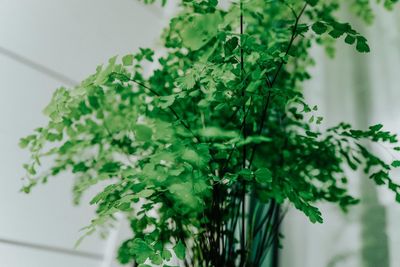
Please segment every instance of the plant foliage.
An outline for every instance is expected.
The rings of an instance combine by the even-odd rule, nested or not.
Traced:
[[[324,45],[332,52],[332,40],[340,39],[362,53],[370,51],[366,38],[348,23],[337,19],[337,12],[345,1],[353,11],[368,23],[374,18],[369,1],[313,0],[246,0],[233,2],[225,9],[220,8],[217,0],[182,0],[180,13],[173,18],[163,36],[165,52],[157,58],[149,48],[120,58],[114,57],[75,88],[58,88],[45,111],[50,123],[21,140],[21,146],[30,150],[32,157],[30,162],[24,166],[27,171],[27,183],[23,190],[28,193],[33,186],[65,171],[72,172],[75,177],[74,195],[76,203],[88,188],[103,181],[109,184],[89,202],[97,207],[97,215],[86,229],[88,234],[113,222],[117,213],[125,213],[130,222],[133,236],[122,244],[118,256],[121,263],[135,262],[143,267],[147,264],[167,266],[172,257],[178,257],[186,266],[261,266],[271,244],[276,241],[278,227],[282,216],[278,205],[288,202],[301,211],[314,223],[323,223],[323,218],[316,204],[323,201],[335,203],[345,211],[359,201],[348,193],[346,168],[361,169],[378,185],[386,185],[400,202],[400,186],[391,179],[389,170],[400,166],[400,161],[386,162],[372,152],[364,142],[387,143],[396,151],[397,136],[383,130],[382,125],[375,125],[365,130],[358,130],[345,123],[321,131],[322,118],[318,116],[317,108],[307,104],[302,93],[303,82],[311,77],[306,69],[314,63],[308,51],[314,43]],[[46,172],[39,166],[43,157],[50,157],[54,162]],[[142,67],[147,64],[154,64],[156,69],[146,76]],[[395,1],[385,0],[384,5],[390,9]]]

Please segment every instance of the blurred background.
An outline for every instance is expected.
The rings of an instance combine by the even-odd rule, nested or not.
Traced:
[[[47,122],[41,111],[50,99],[53,91],[60,86],[73,86],[93,72],[96,66],[114,55],[124,55],[142,47],[159,48],[158,38],[173,9],[172,5],[162,9],[157,6],[146,6],[135,0],[0,0],[0,165],[2,182],[0,188],[0,267],[118,267],[114,259],[117,246],[130,232],[123,222],[110,232],[107,239],[101,239],[97,234],[87,238],[78,249],[74,249],[74,244],[81,234],[79,230],[88,224],[94,213],[93,209],[86,205],[72,206],[72,179],[66,175],[51,179],[46,186],[39,186],[29,195],[20,193],[24,171],[21,166],[28,158],[28,154],[17,147],[19,138],[31,133],[32,129]],[[314,48],[313,52],[317,65],[311,71],[314,77],[305,87],[306,95],[311,103],[319,105],[327,127],[342,121],[350,122],[361,129],[377,123],[384,123],[386,129],[400,133],[400,106],[397,102],[400,98],[400,11],[397,5],[395,12],[388,13],[380,7],[376,9],[377,17],[374,24],[368,27],[359,25],[358,29],[368,35],[372,53],[359,56],[350,46],[338,45],[335,60],[329,59],[321,48]],[[282,228],[285,237],[280,257],[280,266],[285,267],[399,267],[400,232],[398,228],[400,217],[400,205],[395,204],[393,196],[384,190],[373,188],[367,178],[355,173],[351,182],[352,191],[363,199],[362,204],[346,215],[330,205],[322,206],[325,222],[321,225],[311,225],[304,216],[295,210],[290,210]],[[87,203],[93,192],[89,192],[82,203]],[[375,148],[386,157],[385,149]]]

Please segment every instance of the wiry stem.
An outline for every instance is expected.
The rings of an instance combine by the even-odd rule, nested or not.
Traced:
[[[199,137],[193,132],[189,124],[182,119],[181,118],[178,114],[175,109],[170,106],[168,108],[174,116],[181,124],[184,128],[188,130],[196,140],[196,141],[200,143],[201,141]],[[126,79],[146,89],[150,92],[156,96],[161,97],[161,95],[156,91],[150,87],[139,81],[132,79],[125,75],[121,73],[117,73],[115,72],[111,74],[123,76]]]
[[[240,64],[241,74],[242,94],[243,108],[242,106],[243,114],[243,137],[245,141],[247,137],[246,124],[246,103],[245,99],[246,95],[246,88],[244,82],[244,56],[243,41],[244,27],[243,4],[242,0],[240,2]],[[242,201],[241,220],[242,224],[241,239],[241,257],[240,266],[244,266],[246,259],[246,210],[246,182],[244,179],[242,182],[242,190],[241,195]],[[247,152],[247,147],[245,144],[242,149],[242,168],[244,169],[246,168]]]

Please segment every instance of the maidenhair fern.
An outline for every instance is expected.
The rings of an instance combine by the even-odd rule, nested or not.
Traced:
[[[71,172],[75,178],[74,194],[76,202],[88,188],[104,180],[108,185],[92,199],[91,204],[97,206],[97,215],[86,229],[88,234],[113,223],[116,213],[125,213],[132,229],[132,237],[121,245],[118,258],[123,263],[135,262],[143,266],[150,263],[164,267],[175,256],[186,266],[261,266],[271,244],[276,242],[278,227],[282,217],[279,206],[287,202],[300,210],[314,223],[324,222],[316,203],[333,202],[345,210],[359,201],[348,193],[346,168],[361,169],[378,185],[387,185],[400,202],[400,187],[390,176],[390,170],[400,166],[400,161],[386,162],[369,150],[365,142],[384,143],[398,151],[396,135],[384,131],[382,125],[376,125],[364,130],[357,130],[344,123],[323,131],[319,130],[323,121],[316,106],[308,105],[302,93],[303,82],[311,77],[307,70],[314,62],[309,53],[312,44],[326,45],[332,52],[332,40],[340,39],[361,53],[370,52],[366,38],[348,23],[338,20],[336,14],[344,2],[368,23],[373,16],[369,1],[313,0],[259,0],[235,1],[226,9],[219,8],[217,0],[182,0],[180,13],[172,18],[163,36],[166,52],[157,58],[151,49],[146,49],[120,58],[114,57],[75,88],[58,88],[45,111],[50,123],[21,140],[21,146],[30,149],[32,159],[25,167],[27,171],[27,183],[23,190],[28,193],[34,186],[61,172]],[[143,66],[148,61],[158,66],[148,75],[144,75]],[[43,157],[49,157],[53,163],[46,171],[39,165]],[[395,1],[385,1],[385,6],[390,8]]]

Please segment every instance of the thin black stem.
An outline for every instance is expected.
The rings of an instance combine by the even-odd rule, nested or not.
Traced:
[[[269,249],[278,238],[279,240],[279,229],[283,220],[283,219],[285,216],[285,212],[282,213],[280,210],[280,205],[276,205],[279,209],[279,215],[276,220],[274,217],[274,222],[273,226],[274,226],[271,231],[273,234],[269,236],[268,240],[264,246],[263,252],[259,260],[260,263],[262,263],[267,255],[268,253],[268,247]],[[277,244],[279,245],[279,241]],[[280,256],[278,255],[277,255],[278,257]]]
[[[198,142],[201,142],[200,138],[191,130],[191,128],[188,123],[187,123],[183,120],[181,118],[175,110],[175,109],[170,106],[168,108],[179,122],[189,131]],[[155,95],[160,97],[161,95],[156,92],[156,91],[142,83],[132,79],[129,79],[133,82],[143,87],[148,90]]]
[[[178,114],[175,109],[170,106],[168,108],[175,117],[181,124],[184,128],[188,130],[196,140],[196,141],[200,143],[201,141],[199,137],[192,131],[190,126],[188,123],[181,119],[181,118]],[[146,89],[150,92],[156,96],[161,97],[161,95],[156,91],[150,87],[139,81],[132,79],[125,75],[121,73],[115,73],[115,72],[111,74],[122,76],[132,82],[137,84],[137,85],[141,86]]]
[[[271,267],[279,267],[279,234],[280,224],[279,224],[275,227],[277,227],[276,232],[277,237],[273,239],[272,256],[272,260]],[[275,223],[279,221],[280,213],[280,209],[279,204],[275,213],[274,220]]]
[[[236,149],[235,145],[230,151],[227,159],[224,163],[223,167],[220,169],[222,170],[220,176],[223,177],[227,171],[228,165],[232,157],[234,152]],[[249,107],[246,112],[245,117],[244,115],[243,120],[241,123],[239,135],[241,135],[243,132],[245,126],[246,120],[250,112],[250,107],[252,106],[253,102],[253,98],[251,95],[250,100]]]
[[[242,0],[240,2],[240,62],[241,74],[242,94],[243,108],[242,106],[243,114],[243,133],[244,141],[247,137],[246,124],[246,103],[245,99],[246,95],[246,87],[244,83],[244,68],[245,70],[244,63],[245,65],[244,58],[243,38],[244,30],[244,25],[243,4]],[[242,228],[241,235],[241,255],[240,266],[244,266],[246,261],[246,215],[246,182],[244,179],[242,182],[242,190],[241,194],[242,200],[241,199],[242,204],[241,215]],[[247,152],[247,147],[245,144],[242,149],[242,169],[246,168]]]
[[[283,57],[270,83],[270,87],[265,103],[262,113],[262,115],[258,132],[259,136],[262,133],[268,113],[268,111],[270,103],[272,91],[271,90],[277,80],[278,77],[285,63],[285,59],[284,61]],[[306,9],[309,3],[305,3],[299,14],[296,17],[295,23],[292,30],[292,34],[288,45],[285,51],[285,58],[289,53],[297,36],[297,31],[300,20]],[[252,149],[251,156],[250,155],[249,165],[251,166],[254,159],[255,153],[258,146],[254,145]]]
[[[271,221],[273,217],[274,212],[276,207],[276,205],[275,201],[271,201],[270,206],[269,206],[266,218],[267,218],[266,222],[265,222],[263,230],[261,234],[261,238],[258,246],[256,252],[255,260],[255,264],[257,267],[260,263],[262,255],[264,249],[264,245],[267,239],[267,235],[272,231],[270,229],[271,225]]]
[[[292,30],[292,35],[289,43],[285,52],[285,56],[287,56],[289,54],[290,50],[291,49],[295,39],[296,39],[297,35],[297,31],[300,20],[306,9],[308,5],[306,2],[305,4],[299,14],[299,15],[296,16],[296,18],[294,26]],[[277,79],[280,72],[282,68],[285,63],[285,60],[282,58],[281,62],[271,82],[271,85],[275,85],[274,84]]]
[[[271,100],[271,90],[270,90],[267,95],[266,100],[262,113],[261,122],[260,120],[260,125],[259,129],[257,133],[259,135],[262,133],[264,126],[266,120],[268,116],[268,111]],[[250,154],[249,166],[251,166],[253,162],[257,146],[255,144],[252,148],[251,155]]]
[[[255,259],[256,266],[260,265],[265,257],[267,248],[274,242],[272,263],[274,267],[277,267],[279,251],[279,228],[280,222],[279,218],[280,214],[280,207],[273,200],[266,215],[262,220],[260,226],[256,228],[254,235],[263,227],[261,242],[258,246]],[[272,79],[272,80],[267,79],[267,85],[269,90],[265,99],[265,104],[263,108],[262,113],[258,135],[262,134],[266,122],[271,101],[272,90],[285,63],[284,57],[282,58],[280,63]],[[292,34],[285,52],[285,57],[288,55],[292,47],[297,36],[297,31],[300,20],[308,4],[306,3],[303,7],[298,15],[295,14],[294,9],[290,7],[296,19],[292,30]],[[249,161],[249,167],[251,167],[258,145],[253,145]]]

